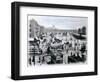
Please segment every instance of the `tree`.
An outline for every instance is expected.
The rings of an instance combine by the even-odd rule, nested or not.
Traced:
[[[78,29],[78,35],[79,33],[81,37],[82,32],[81,28]]]
[[[84,25],[83,27],[78,29],[78,34],[79,32],[80,36],[82,35],[86,35],[86,27]]]
[[[86,35],[86,27],[84,25],[82,28],[82,34],[85,35]]]

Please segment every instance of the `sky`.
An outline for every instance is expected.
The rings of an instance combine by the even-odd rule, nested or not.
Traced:
[[[63,29],[76,29],[80,28],[84,26],[86,26],[87,29],[88,25],[88,18],[86,17],[77,17],[73,16],[75,17],[61,16],[48,16],[44,15],[46,16],[42,15],[28,15],[28,20],[34,19],[35,20],[39,23],[37,24],[44,26],[46,28],[50,28]]]

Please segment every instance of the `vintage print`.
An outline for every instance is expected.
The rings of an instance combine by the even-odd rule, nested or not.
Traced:
[[[27,62],[28,66],[34,66],[39,65],[37,66],[50,65],[58,65],[65,64],[63,65],[74,64],[83,64],[87,63],[87,55],[88,57],[87,50],[87,35],[88,21],[88,17],[84,17],[70,16],[64,16],[42,15],[37,15],[31,14],[33,15],[27,15],[27,19],[28,23],[27,28],[28,29],[27,36]]]

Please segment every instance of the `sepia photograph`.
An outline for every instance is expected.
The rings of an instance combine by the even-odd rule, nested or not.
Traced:
[[[27,51],[28,59],[27,57],[28,66],[33,66],[38,65],[40,66],[45,65],[49,65],[66,64],[64,65],[73,64],[82,64],[87,63],[87,34],[88,22],[88,18],[86,17],[67,16],[55,16],[49,15],[51,16],[41,15],[28,15],[27,17],[28,23],[28,27],[27,42],[28,48],[27,46]]]

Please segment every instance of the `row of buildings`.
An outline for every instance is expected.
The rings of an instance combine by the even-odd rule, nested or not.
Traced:
[[[39,25],[37,21],[33,19],[31,19],[29,23],[29,37],[32,38],[40,35],[44,33],[50,33],[48,32],[55,33],[61,33],[72,32],[76,32],[78,30],[63,30],[57,29],[53,27],[49,27],[47,28],[41,25]]]
[[[36,22],[33,18],[31,21],[30,19],[29,26],[29,37],[32,38],[38,36],[42,33],[44,32],[44,27],[38,24],[37,21]]]

